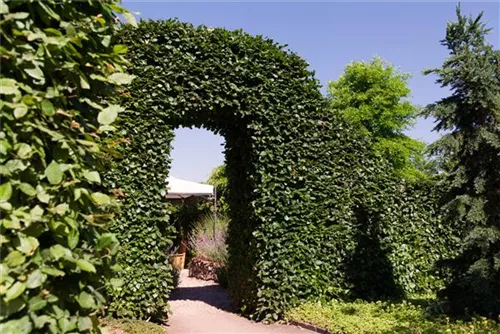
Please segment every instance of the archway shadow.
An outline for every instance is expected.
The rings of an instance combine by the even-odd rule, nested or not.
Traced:
[[[195,280],[194,278],[189,278],[186,273],[181,279],[182,280],[180,284],[171,294],[170,301],[199,301],[219,309],[229,312],[236,313],[237,309],[234,302],[230,299],[226,289],[220,287],[217,283],[210,281]],[[194,283],[200,285],[191,286]]]

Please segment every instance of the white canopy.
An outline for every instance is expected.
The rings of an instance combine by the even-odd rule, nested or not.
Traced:
[[[166,179],[167,185],[167,189],[168,191],[166,197],[170,199],[182,199],[193,196],[212,196],[214,193],[214,187],[211,185],[203,184],[184,180],[173,177],[169,177]]]

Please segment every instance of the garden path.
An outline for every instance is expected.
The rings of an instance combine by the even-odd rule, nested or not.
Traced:
[[[170,302],[170,306],[172,313],[169,317],[167,329],[168,334],[220,333],[279,334],[309,334],[313,332],[294,326],[274,324],[268,325],[251,321],[235,313],[231,312],[231,304],[225,290],[216,283],[211,281],[204,281],[188,277],[188,270],[182,270],[180,278],[180,283],[177,289],[174,290]]]

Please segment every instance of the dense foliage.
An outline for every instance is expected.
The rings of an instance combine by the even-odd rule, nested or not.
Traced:
[[[410,91],[408,84],[409,74],[401,72],[392,65],[379,58],[375,58],[369,62],[354,62],[346,66],[344,72],[338,80],[330,82],[328,87],[329,103],[334,112],[342,113],[349,121],[359,124],[364,132],[375,139],[374,148],[391,163],[398,176],[413,181],[425,178],[423,170],[425,166],[424,152],[425,144],[404,134],[404,130],[412,126],[418,114],[418,108],[409,101]]]
[[[370,138],[329,110],[305,61],[273,41],[241,32],[193,26],[175,21],[142,21],[137,29],[128,28],[123,31],[122,42],[129,46],[131,71],[136,77],[128,93],[123,95],[123,103],[132,111],[121,114],[123,135],[129,138],[122,160],[115,165],[109,176],[125,192],[123,214],[115,227],[125,248],[121,262],[127,267],[125,278],[128,286],[117,299],[122,313],[142,317],[157,316],[171,288],[171,277],[162,254],[173,239],[173,222],[168,222],[168,207],[162,195],[174,128],[180,126],[203,126],[225,137],[226,170],[228,182],[227,200],[230,214],[228,275],[230,292],[245,313],[257,319],[277,319],[286,308],[304,298],[325,296],[350,295],[372,298],[428,289],[440,283],[430,270],[434,262],[449,253],[449,245],[453,240],[449,230],[438,223],[440,215],[432,198],[437,195],[431,187],[424,185],[416,189],[396,180],[384,160],[372,150]]]
[[[489,31],[481,21],[481,14],[476,18],[463,16],[458,6],[457,11],[458,21],[448,23],[446,37],[441,43],[449,49],[450,55],[441,68],[428,71],[437,74],[439,84],[452,90],[452,95],[428,106],[427,114],[437,119],[436,130],[445,130],[449,132],[433,145],[435,152],[440,153],[446,158],[449,173],[447,181],[450,189],[447,195],[448,224],[458,230],[464,231],[465,235],[459,254],[455,259],[443,264],[452,269],[453,281],[444,291],[443,295],[449,299],[452,312],[461,312],[465,311],[496,315],[500,314],[500,51],[494,49],[485,39]]]
[[[97,332],[96,312],[104,307],[104,279],[109,276],[112,259],[118,245],[116,238],[106,230],[113,213],[112,200],[101,185],[102,160],[110,155],[110,143],[103,139],[103,133],[114,129],[111,125],[122,107],[110,103],[107,95],[114,92],[116,86],[130,81],[131,77],[123,72],[125,45],[113,45],[112,39],[116,29],[116,19],[113,12],[124,12],[114,1],[0,1],[1,62],[0,93],[1,124],[0,141],[1,176],[0,197],[1,222],[0,229],[1,256],[0,277],[0,333],[44,333]]]
[[[403,334],[414,333],[437,334],[491,334],[500,332],[500,324],[491,319],[475,317],[467,321],[449,319],[448,317],[435,315],[433,310],[437,306],[425,299],[415,299],[410,301],[396,302],[367,302],[358,300],[353,302],[334,300],[326,302],[308,302],[288,311],[286,315],[287,319],[304,322],[327,329],[331,333],[356,334],[374,334],[397,333]]]

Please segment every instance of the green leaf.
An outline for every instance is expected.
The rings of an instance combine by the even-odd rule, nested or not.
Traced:
[[[53,19],[57,21],[61,20],[60,19],[60,16],[55,12],[50,7],[45,5],[44,3],[40,3],[39,5],[42,10],[49,16]]]
[[[129,48],[125,45],[121,44],[118,44],[113,46],[113,52],[118,54],[122,54],[127,53],[128,49]]]
[[[5,301],[9,301],[14,299],[18,297],[24,292],[26,288],[26,284],[23,282],[19,282],[19,281],[15,283],[7,290],[7,291],[4,298]]]
[[[78,328],[80,332],[87,332],[91,329],[93,325],[92,321],[90,317],[84,317],[80,316],[78,319]]]
[[[4,259],[6,263],[9,267],[15,267],[20,265],[24,263],[26,258],[25,257],[23,254],[16,250],[9,253]]]
[[[49,203],[51,196],[46,193],[44,188],[40,186],[37,186],[37,197],[40,202],[45,203]]]
[[[101,111],[98,115],[98,122],[103,125],[108,125],[114,122],[117,117],[119,112],[123,111],[123,108],[118,105],[111,105]]]
[[[15,248],[19,251],[25,254],[30,255],[38,248],[39,244],[38,240],[36,238],[29,236],[25,236],[20,234],[18,237],[19,243],[19,245]]]
[[[9,9],[7,5],[4,0],[0,0],[0,14],[5,14],[9,13]]]
[[[84,176],[88,181],[99,184],[101,183],[101,181],[99,173],[96,171],[86,171],[84,174]]]
[[[25,72],[30,76],[35,79],[37,79],[40,81],[40,85],[41,84],[45,83],[45,77],[43,71],[38,67],[33,67],[35,68],[31,68],[25,69]]]
[[[22,183],[18,185],[19,190],[29,196],[36,196],[37,194],[37,192],[35,188],[29,184],[27,183]]]
[[[101,205],[109,205],[111,201],[110,200],[109,196],[99,192],[94,192],[96,193],[92,193],[91,197],[96,204]]]
[[[111,233],[106,233],[102,235],[101,235],[98,241],[97,246],[98,249],[102,249],[106,248],[111,249],[115,248],[119,243],[117,238],[115,234]]]
[[[63,203],[58,205],[54,208],[51,210],[55,213],[59,215],[64,215],[69,208],[69,205],[67,203]]]
[[[98,130],[99,134],[100,133],[115,131],[116,129],[116,127],[109,125],[101,125]]]
[[[12,194],[12,187],[10,183],[8,182],[3,184],[0,187],[0,201],[4,202],[9,200],[11,198]]]
[[[63,271],[55,268],[48,267],[46,267],[41,269],[43,273],[44,273],[51,276],[63,276],[67,274]]]
[[[5,317],[10,317],[11,315],[16,313],[24,309],[26,305],[22,297],[22,296],[8,302],[4,302],[3,300],[0,300],[0,320],[1,318],[5,319]],[[0,333],[6,333],[4,332],[3,332],[0,328]]]
[[[111,74],[108,78],[109,81],[118,85],[127,85],[131,83],[135,77],[136,76],[125,73],[120,72],[116,72],[116,73]]]
[[[123,15],[127,22],[132,25],[132,26],[137,27],[137,22],[135,17],[132,13],[128,12],[124,12]]]
[[[51,184],[60,184],[63,178],[63,172],[60,166],[57,162],[53,161],[52,161],[46,169],[45,171],[45,175],[48,179]]]
[[[50,253],[55,260],[59,260],[61,258],[68,259],[72,258],[72,254],[70,250],[61,245],[57,244],[55,245],[54,245],[49,249]]]
[[[81,72],[80,73],[80,77],[79,75],[80,81],[80,85],[82,89],[90,89],[90,85],[86,76]]]
[[[95,300],[92,295],[84,291],[82,292],[81,292],[78,298],[78,302],[81,307],[85,309],[93,309],[97,307],[95,301]]]
[[[29,289],[33,289],[38,287],[42,285],[45,281],[47,277],[40,269],[35,270],[29,274],[26,283],[26,287]]]
[[[28,314],[20,319],[14,319],[0,324],[0,333],[19,334],[28,334],[32,333],[32,325]]]
[[[111,286],[115,289],[117,289],[123,286],[124,282],[124,280],[120,278],[114,278],[110,279],[110,281]]]
[[[35,206],[35,207],[30,210],[30,212],[31,218],[33,222],[41,221],[43,216],[44,210],[38,205]]]
[[[77,230],[73,229],[74,230],[71,230],[67,237],[68,247],[69,245],[70,249],[74,249],[78,244],[79,240],[79,234]]]
[[[0,140],[0,154],[5,155],[9,154],[8,153],[12,147],[9,143],[8,141],[4,140]]]
[[[93,264],[92,264],[88,261],[84,259],[78,259],[76,262],[77,266],[82,270],[84,271],[96,273],[96,270]]]
[[[50,100],[44,99],[41,103],[41,108],[45,116],[52,116],[55,114],[55,110],[54,106]]]
[[[29,300],[28,305],[29,309],[34,312],[34,311],[38,311],[42,309],[47,305],[47,301],[40,296],[35,296]]]
[[[20,92],[17,85],[17,81],[13,79],[5,78],[1,78],[0,81],[0,94],[9,95],[15,95],[20,93]]]
[[[17,152],[18,157],[22,159],[26,159],[30,157],[32,150],[31,146],[25,143],[20,143]]]
[[[28,111],[28,107],[25,105],[24,104],[17,106],[14,110],[14,117],[17,119],[24,117],[27,113]]]
[[[50,267],[45,267],[41,269],[42,272],[47,274],[51,276],[65,276],[65,272],[62,271],[58,269]]]
[[[25,19],[29,17],[29,13],[25,12],[16,12],[14,13],[8,14],[4,16],[4,19],[7,20],[13,20],[11,19],[17,20],[21,20]]]

